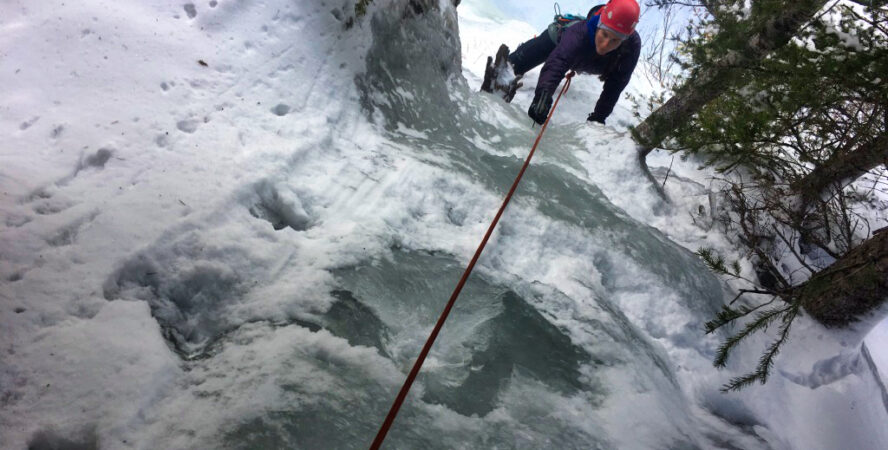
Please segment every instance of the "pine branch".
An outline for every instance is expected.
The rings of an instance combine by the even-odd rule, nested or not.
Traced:
[[[775,292],[770,290],[748,289],[740,289],[738,293],[728,304],[731,305],[737,301],[743,294],[748,293],[760,294],[775,295]],[[752,281],[742,278],[746,281],[750,282]]]
[[[764,331],[775,321],[780,318],[782,314],[786,312],[789,307],[776,308],[756,314],[756,319],[746,325],[742,331],[736,335],[730,336],[722,343],[717,352],[713,365],[718,368],[724,368],[730,353],[743,339],[756,332],[760,331]]]
[[[719,274],[730,275],[730,273],[725,265],[724,258],[717,254],[713,248],[701,247],[696,253],[704,262],[710,270]]]
[[[760,378],[758,376],[756,373],[751,373],[740,377],[736,377],[731,379],[728,384],[724,385],[721,389],[722,392],[734,391],[738,391],[743,389],[751,385]]]
[[[740,377],[734,378],[721,388],[722,392],[734,391],[738,391],[758,381],[762,384],[766,383],[774,364],[774,360],[779,353],[780,349],[787,340],[792,323],[797,316],[801,305],[799,301],[787,308],[781,318],[782,322],[780,329],[779,338],[769,346],[765,353],[760,358],[759,363],[755,371]]]
[[[776,300],[775,296],[772,300],[754,307],[743,305],[734,310],[727,305],[723,305],[722,309],[716,316],[716,318],[705,323],[705,330],[706,334],[710,334],[722,327],[734,321],[771,304]],[[765,294],[771,292],[752,290],[743,290],[746,292],[751,292]],[[745,292],[741,292],[738,297],[744,293]]]

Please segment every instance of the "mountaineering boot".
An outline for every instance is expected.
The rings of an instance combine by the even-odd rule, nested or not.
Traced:
[[[497,78],[497,65],[495,65],[492,57],[488,56],[487,58],[484,77],[481,88],[483,92],[493,93],[494,80]],[[509,53],[508,47],[504,44],[502,44],[499,49],[496,55],[496,62],[501,63],[501,55],[504,51],[507,55]]]
[[[503,98],[507,103],[511,102],[518,88],[524,86],[520,81],[523,76],[516,76],[508,60],[509,52],[509,48],[503,44],[497,52],[495,60],[488,56],[484,78],[480,91],[491,93],[497,92],[501,94]]]

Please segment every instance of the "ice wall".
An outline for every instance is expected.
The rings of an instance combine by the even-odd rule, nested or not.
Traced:
[[[527,91],[512,106],[472,91],[465,81],[454,5],[447,1],[375,0],[360,18],[350,0],[180,3],[90,0],[72,6],[13,1],[0,6],[9,23],[2,35],[16,69],[0,71],[8,105],[0,119],[3,187],[0,333],[0,448],[366,448],[536,135],[524,113]],[[753,401],[716,392],[725,377],[709,366],[717,340],[703,335],[700,325],[723,301],[722,287],[689,250],[641,216],[657,198],[638,187],[639,173],[625,132],[583,124],[584,98],[599,85],[577,83],[464,291],[386,442],[394,448],[781,448],[810,442],[777,434],[782,423],[762,411],[782,404],[766,398],[791,392],[787,402],[813,411],[825,403],[803,393],[809,373],[791,373]],[[858,366],[851,356],[821,366],[851,375]],[[830,397],[830,406],[846,406],[841,397]]]

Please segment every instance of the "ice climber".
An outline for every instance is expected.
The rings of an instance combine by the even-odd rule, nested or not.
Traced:
[[[599,75],[605,84],[592,113],[587,117],[588,121],[604,124],[630,79],[640,54],[642,40],[635,30],[639,17],[640,9],[636,0],[610,0],[607,4],[594,7],[585,18],[568,15],[556,15],[556,21],[538,36],[521,44],[511,55],[505,45],[501,47],[494,65],[488,57],[488,68],[482,89],[491,93],[494,89],[503,90],[506,101],[511,101],[516,89],[522,85],[518,82],[523,74],[544,62],[528,114],[535,122],[541,124],[545,121],[552,104],[555,90],[569,70]]]

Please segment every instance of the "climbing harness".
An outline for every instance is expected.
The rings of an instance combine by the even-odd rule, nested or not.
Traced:
[[[515,191],[531,160],[562,95],[568,90],[575,72],[572,71],[566,75],[566,80],[537,136],[530,152],[493,220],[474,255],[458,283],[406,379],[369,449],[378,450],[385,438],[423,363],[471,272]]]

